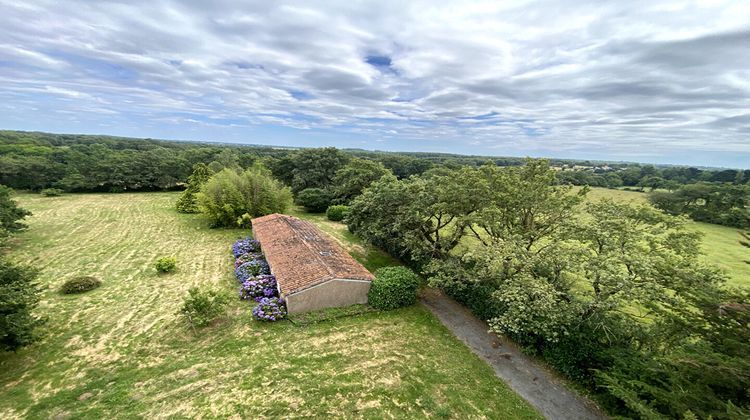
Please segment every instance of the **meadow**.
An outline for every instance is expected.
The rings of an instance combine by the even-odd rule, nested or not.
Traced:
[[[274,417],[278,416],[387,418],[392,417],[447,417],[540,418],[539,414],[495,376],[492,369],[474,355],[420,305],[389,312],[373,312],[305,325],[288,322],[265,324],[252,320],[249,303],[233,300],[226,316],[195,336],[177,312],[190,286],[210,286],[236,294],[230,250],[233,241],[249,232],[227,229],[209,229],[201,216],[177,214],[173,205],[179,193],[131,193],[127,194],[73,194],[52,198],[20,193],[20,204],[35,214],[28,219],[29,229],[13,239],[11,259],[38,267],[43,291],[39,312],[47,318],[38,343],[14,353],[0,354],[0,418],[225,417]],[[388,255],[361,243],[341,224],[328,222],[321,216],[306,216],[333,236],[370,269],[395,263]],[[64,296],[56,291],[65,280],[78,275],[93,275],[103,280],[103,287],[82,295]],[[178,258],[178,272],[158,276],[152,263],[164,255]]]
[[[736,228],[700,222],[689,221],[689,228],[699,232],[703,235],[702,250],[706,262],[718,266],[728,274],[729,278],[728,285],[750,287],[750,251],[738,242],[741,238]],[[612,199],[616,201],[638,204],[648,203],[647,193],[600,188],[592,188],[587,196],[589,200]]]

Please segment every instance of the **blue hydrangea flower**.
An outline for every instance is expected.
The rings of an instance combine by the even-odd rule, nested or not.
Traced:
[[[248,253],[260,252],[260,243],[256,240],[246,237],[235,242],[232,248],[233,254],[235,258]]]

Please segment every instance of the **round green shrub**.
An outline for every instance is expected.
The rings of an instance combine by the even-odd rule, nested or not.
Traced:
[[[64,294],[74,294],[81,293],[92,290],[97,288],[101,285],[101,281],[95,277],[89,276],[80,276],[69,280],[64,283],[61,287],[60,291]]]
[[[334,221],[341,221],[348,215],[349,211],[349,207],[345,205],[334,205],[329,207],[326,211],[326,215],[329,220]]]
[[[332,195],[329,190],[318,188],[307,188],[297,193],[295,201],[298,205],[305,207],[308,212],[317,213],[321,213],[325,211],[331,203]]]
[[[162,257],[157,260],[155,264],[156,270],[160,273],[168,273],[173,272],[176,268],[177,260],[173,257]]]
[[[368,296],[368,301],[371,306],[377,309],[384,310],[394,309],[411,305],[416,302],[416,295],[420,282],[419,277],[411,270],[405,267],[384,267],[375,272],[375,278],[372,283]]]
[[[56,188],[49,188],[45,189],[42,189],[40,192],[43,196],[48,197],[53,197],[60,196],[63,194],[63,190]]]

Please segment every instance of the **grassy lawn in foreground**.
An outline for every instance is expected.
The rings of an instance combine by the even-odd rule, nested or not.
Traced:
[[[17,237],[10,258],[40,267],[43,292],[39,313],[49,318],[40,342],[17,353],[0,355],[0,418],[251,417],[303,416],[308,417],[448,417],[537,418],[541,417],[496,377],[492,370],[449,333],[430,313],[420,306],[384,313],[371,313],[303,326],[286,323],[264,324],[251,320],[249,303],[233,300],[226,318],[194,337],[177,314],[188,287],[205,284],[236,294],[230,249],[233,240],[247,232],[208,229],[200,216],[178,214],[172,209],[177,193],[144,193],[140,194],[91,194],[44,198],[37,195],[19,195],[21,204],[35,213],[29,220],[30,229]],[[379,253],[347,238],[344,226],[315,221],[372,267],[392,262]],[[77,296],[62,296],[56,292],[62,282],[75,275],[95,275],[103,280],[102,288]],[[151,265],[160,256],[177,256],[178,272],[159,276]]]
[[[739,243],[740,237],[736,228],[718,225],[690,221],[689,227],[703,234],[702,247],[706,261],[719,267],[727,272],[730,278],[728,284],[736,286],[750,287],[750,265],[745,261],[750,261],[750,251]],[[629,202],[636,204],[648,203],[648,197],[646,193],[592,187],[587,199],[595,200],[610,198],[616,201]]]

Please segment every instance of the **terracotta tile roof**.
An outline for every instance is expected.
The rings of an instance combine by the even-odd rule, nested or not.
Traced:
[[[337,243],[310,223],[288,215],[272,214],[252,220],[253,237],[261,243],[261,248],[276,278],[282,295],[289,295],[333,279],[349,279],[370,281],[375,277],[352,257]]]

